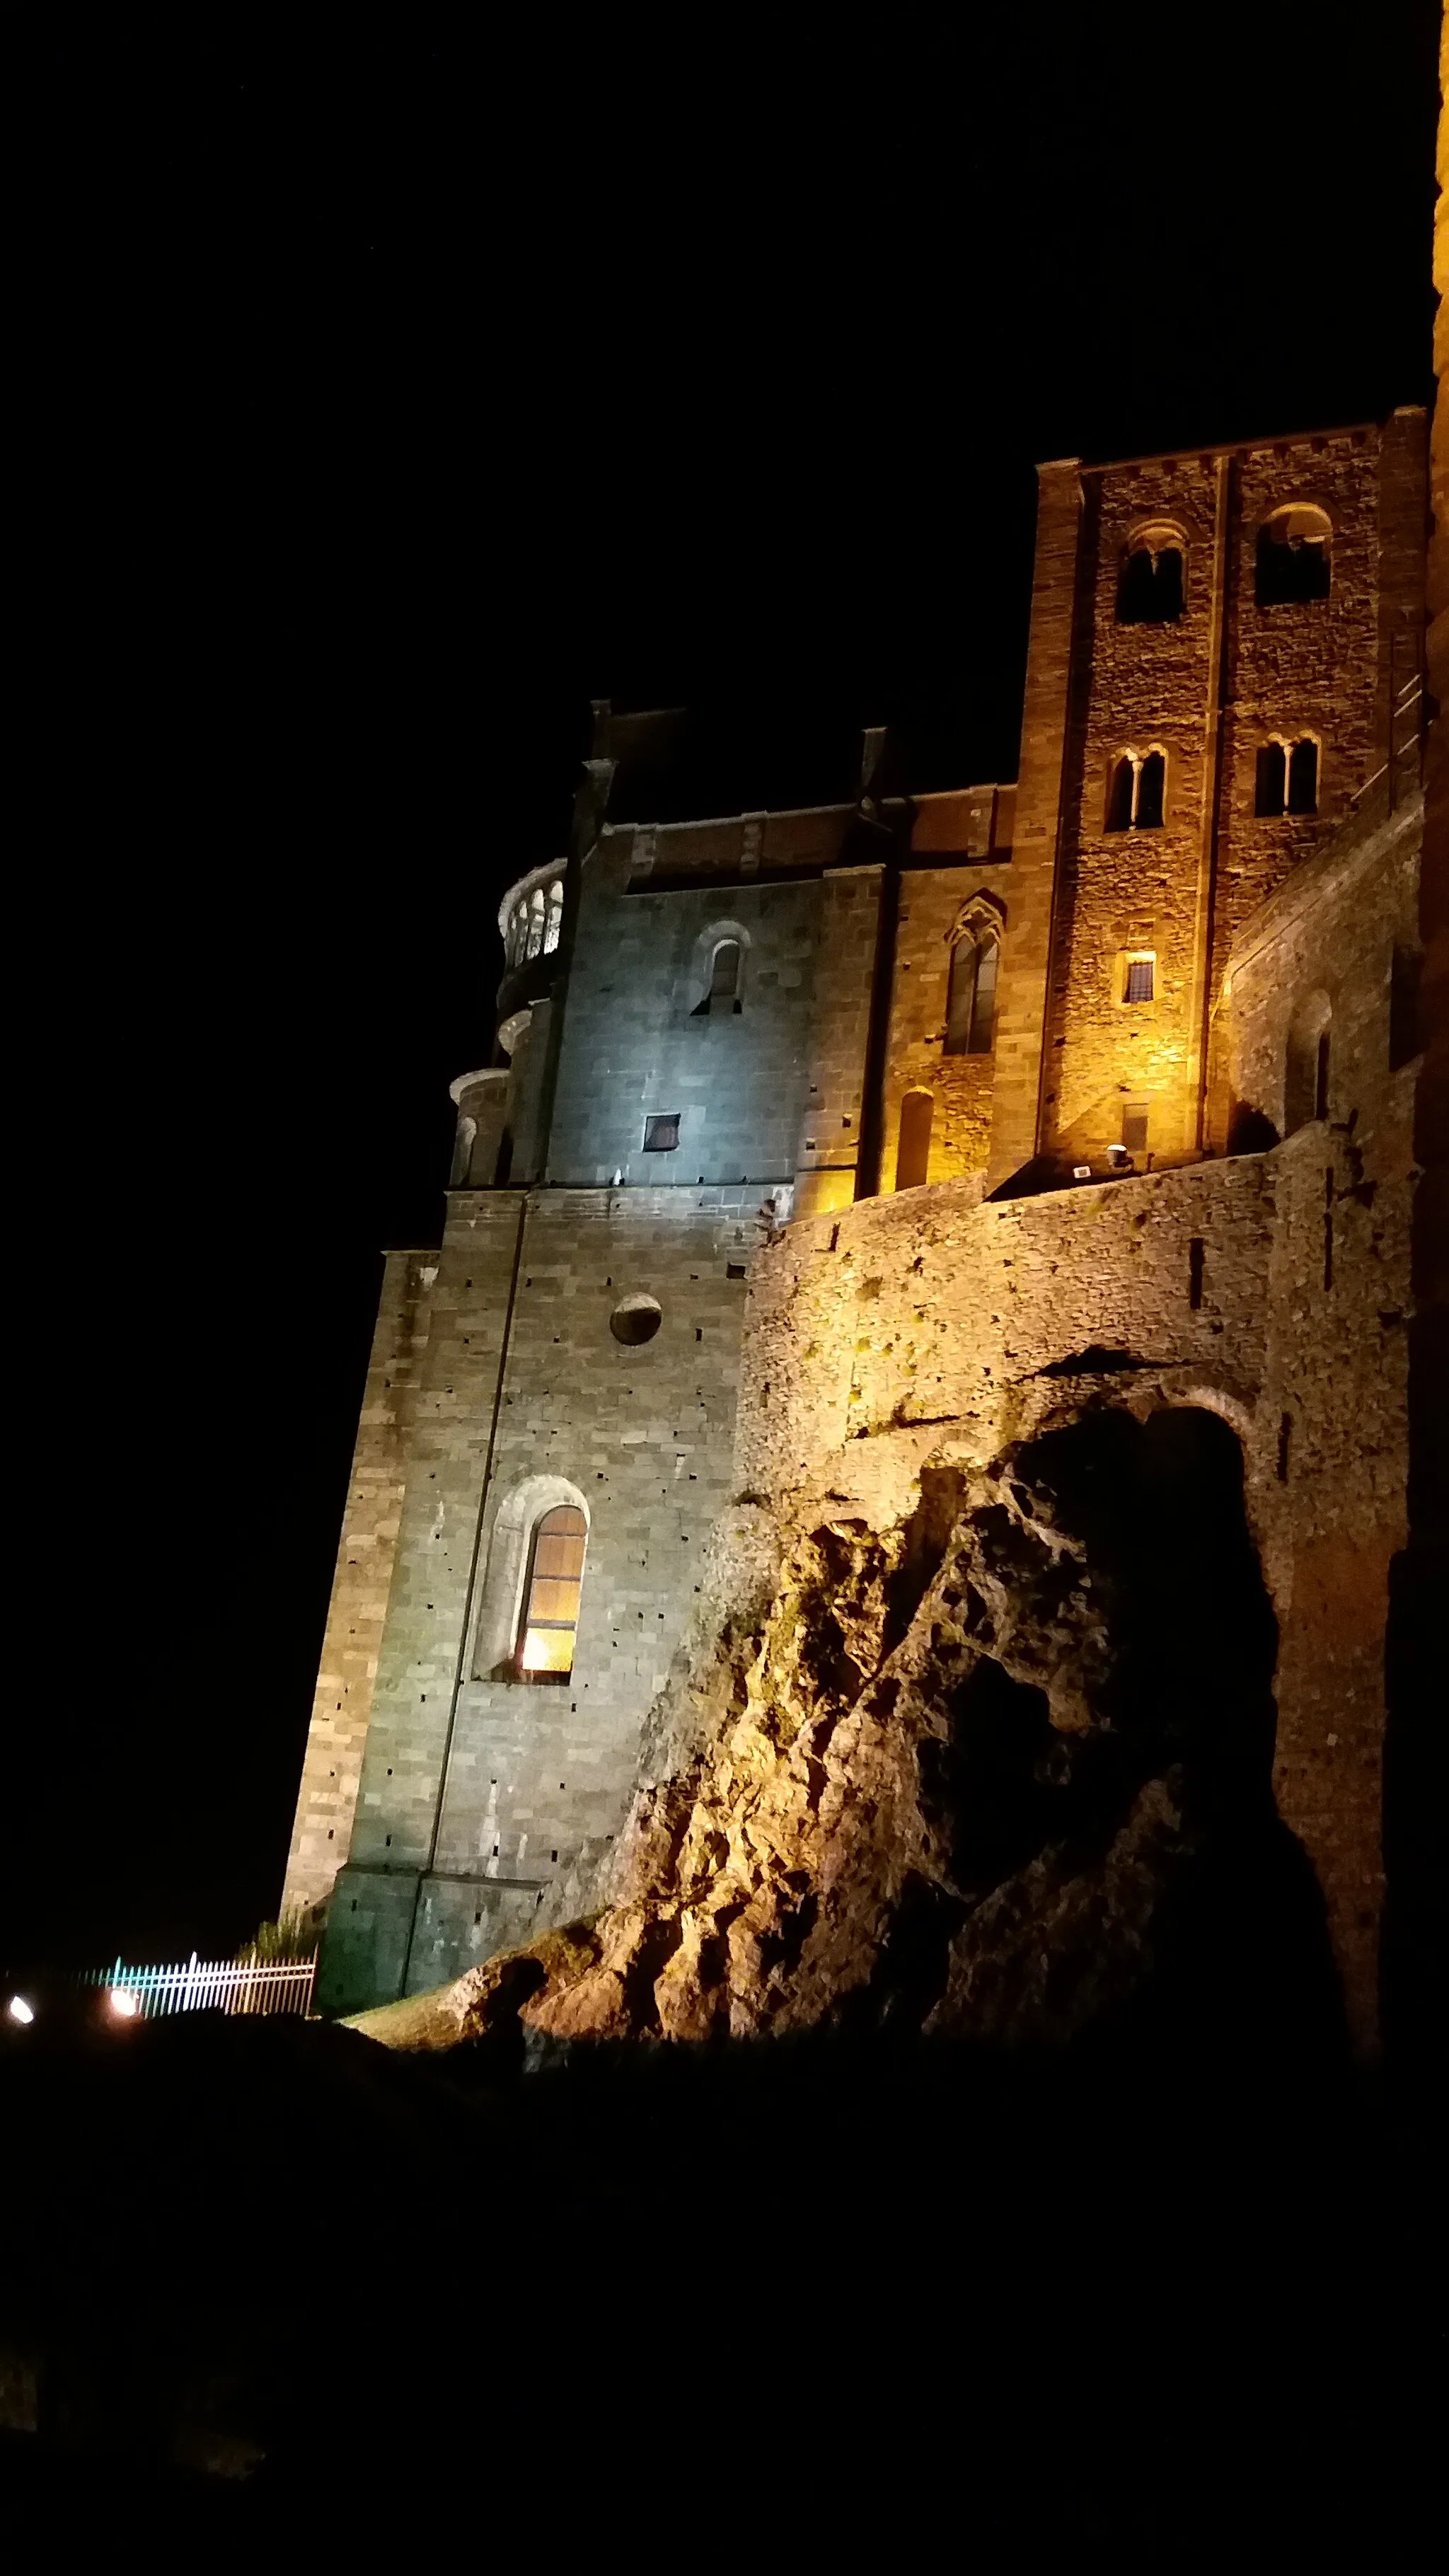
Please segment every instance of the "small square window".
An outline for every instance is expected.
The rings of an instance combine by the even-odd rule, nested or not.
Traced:
[[[1155,960],[1152,956],[1130,958],[1127,962],[1123,1000],[1128,1004],[1151,1002],[1154,997],[1154,980]]]
[[[645,1121],[643,1148],[646,1152],[663,1152],[677,1150],[679,1141],[680,1112],[671,1114],[648,1116]]]

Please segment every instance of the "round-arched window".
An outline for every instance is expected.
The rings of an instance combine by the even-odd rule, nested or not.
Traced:
[[[1302,603],[1325,599],[1330,595],[1332,526],[1326,512],[1312,503],[1291,503],[1278,508],[1262,525],[1257,538],[1256,599],[1258,606]]]
[[[526,1680],[566,1681],[572,1672],[588,1526],[582,1511],[569,1504],[549,1509],[536,1524],[532,1539],[517,1653],[519,1676]]]
[[[1116,618],[1123,624],[1173,622],[1183,614],[1185,543],[1181,531],[1169,521],[1140,528],[1129,541],[1122,560]]]

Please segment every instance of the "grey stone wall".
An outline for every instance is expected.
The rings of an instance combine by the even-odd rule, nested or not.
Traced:
[[[388,1254],[350,1477],[282,1902],[282,1913],[296,1917],[324,1904],[349,1852],[403,1504],[413,1411],[427,1350],[430,1290],[436,1275],[438,1255],[400,1251]]]
[[[626,1184],[757,1182],[793,1178],[813,1002],[821,907],[819,883],[753,884],[743,879],[658,893],[646,878],[630,893],[633,834],[617,833],[602,841],[584,868],[547,1165],[550,1181],[572,1186],[608,1184],[617,1170]],[[709,933],[740,937],[745,950],[741,1012],[696,1016]],[[667,1156],[643,1152],[644,1120],[653,1113],[681,1115],[679,1150]]]
[[[679,1640],[706,1531],[729,1498],[745,1268],[759,1238],[759,1191],[694,1189],[453,1193],[433,1297],[433,1320],[351,1861],[333,1906],[319,1993],[327,2009],[346,2009],[399,1988],[427,1987],[547,1918],[548,1891],[588,1845],[603,1846],[622,1818],[643,1719]],[[572,1489],[591,1520],[575,1664],[568,1685],[498,1680],[493,1645],[501,1518],[519,1487],[542,1478]],[[656,1297],[663,1317],[652,1341],[628,1348],[613,1338],[609,1317],[625,1295]]]

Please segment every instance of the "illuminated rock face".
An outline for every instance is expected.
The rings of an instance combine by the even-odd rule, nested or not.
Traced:
[[[759,1506],[721,1530],[705,1617],[656,1715],[651,1766],[601,1889],[603,1909],[445,1991],[375,2017],[370,2026],[397,2045],[449,2044],[513,2021],[553,2039],[750,2037],[840,2022],[1031,2045],[1068,2041],[1152,1998],[1159,2008],[1200,2007],[1205,1972],[1238,2030],[1259,2011],[1320,2035],[1333,2025],[1335,1990],[1317,1887],[1272,1804],[1274,1618],[1244,1514],[1239,1443],[1223,1421],[1196,1408],[1132,1414],[1109,1405],[1027,1443],[986,1473],[927,1463],[910,1516],[877,1531],[847,1512],[793,1536]],[[734,1601],[734,1618],[712,1629],[719,1601]]]

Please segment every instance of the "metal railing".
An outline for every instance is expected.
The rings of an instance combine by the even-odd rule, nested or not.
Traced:
[[[189,1963],[132,1967],[118,1959],[111,1969],[84,1972],[78,1981],[85,1987],[108,1989],[112,2006],[120,2015],[149,2018],[192,2010],[211,2010],[231,2014],[306,2014],[310,2013],[317,1957],[260,1962],[201,1961],[194,1952]]]

